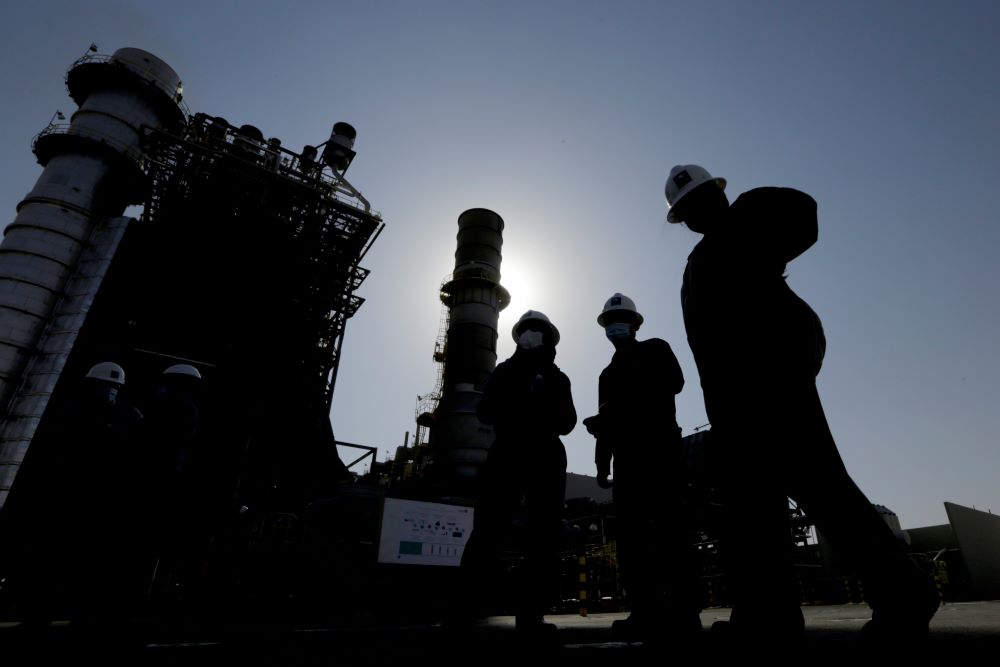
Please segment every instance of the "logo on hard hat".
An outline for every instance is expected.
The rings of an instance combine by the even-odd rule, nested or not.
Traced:
[[[678,189],[682,189],[684,186],[692,181],[692,177],[690,175],[687,170],[682,170],[672,178]]]

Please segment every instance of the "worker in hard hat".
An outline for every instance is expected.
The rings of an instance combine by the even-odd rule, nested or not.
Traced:
[[[688,339],[699,371],[712,437],[720,463],[733,610],[729,623],[719,628],[740,638],[801,634],[804,625],[792,568],[788,497],[792,497],[834,547],[852,560],[862,578],[874,615],[863,631],[869,639],[924,637],[939,600],[932,582],[909,557],[895,535],[847,473],[827,422],[815,382],[825,353],[825,338],[818,315],[790,288],[785,266],[817,241],[817,206],[813,197],[792,188],[765,187],[748,190],[730,203],[725,191],[726,182],[697,165],[679,165],[672,168],[665,185],[669,222],[682,222],[703,237],[689,254],[680,297]]]
[[[162,373],[147,410],[147,416],[150,434],[163,449],[156,454],[166,459],[161,462],[171,472],[183,476],[192,468],[194,453],[194,442],[199,430],[200,406],[204,385],[200,370],[189,364],[176,364],[168,367]]]
[[[159,593],[170,582],[172,595],[179,595],[190,603],[195,582],[208,534],[211,517],[207,500],[204,454],[200,449],[202,403],[205,385],[200,371],[194,365],[182,363],[170,365],[162,372],[146,408],[146,444],[153,462],[155,498],[152,516],[157,527],[153,549],[156,576],[150,588]]]
[[[90,545],[76,553],[74,625],[88,634],[110,632],[133,617],[152,570],[152,561],[149,557],[149,544],[154,526],[150,516],[152,501],[149,451],[142,436],[144,415],[122,395],[127,387],[125,370],[116,362],[104,361],[91,366],[84,380],[84,395],[69,418],[72,458],[78,477],[74,486],[78,500],[76,541]]]
[[[93,364],[80,378],[52,396],[46,418],[36,432],[22,472],[3,511],[10,513],[17,535],[2,555],[11,559],[5,588],[21,605],[27,634],[44,633],[55,614],[70,614],[74,629],[109,628],[112,618],[131,616],[129,592],[142,585],[137,556],[141,551],[135,518],[143,509],[144,468],[133,464],[141,448],[137,439],[143,418],[141,412],[122,399],[126,376],[122,366],[109,360]]]
[[[471,574],[479,592],[488,589],[486,578],[489,565],[499,553],[522,504],[525,516],[524,563],[518,575],[516,621],[517,632],[534,636],[550,634],[556,627],[543,619],[559,586],[558,551],[566,482],[566,453],[560,437],[569,434],[575,426],[577,418],[572,398],[570,381],[554,362],[560,333],[544,313],[529,309],[513,326],[512,335],[517,344],[514,354],[496,367],[484,388],[476,413],[483,423],[493,426],[495,434],[483,471],[482,493],[475,510],[473,530],[463,556],[463,568]]]
[[[637,333],[644,320],[631,298],[618,292],[608,298],[596,320],[615,349],[612,360],[599,377],[599,413],[583,421],[591,434],[596,436],[596,462],[598,485],[612,488],[615,508],[617,557],[630,613],[627,619],[615,621],[612,629],[623,637],[650,639],[662,636],[690,635],[701,630],[700,611],[693,568],[693,547],[683,500],[683,452],[676,418],[675,397],[684,388],[683,372],[668,342],[659,338],[637,340]],[[608,480],[614,463],[613,483]]]

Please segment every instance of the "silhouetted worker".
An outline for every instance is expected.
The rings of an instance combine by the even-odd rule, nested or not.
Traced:
[[[480,595],[489,590],[488,574],[490,566],[502,549],[522,503],[525,516],[524,563],[518,572],[517,631],[531,635],[554,631],[556,626],[544,622],[543,617],[559,584],[558,549],[561,532],[566,479],[566,453],[560,437],[571,432],[577,421],[569,378],[554,364],[559,332],[542,312],[528,310],[514,326],[512,332],[518,348],[511,357],[497,366],[484,387],[477,413],[483,423],[493,425],[495,434],[483,472],[482,493],[475,510],[473,530],[463,556],[462,567],[471,575],[474,588],[468,595]]]
[[[155,544],[156,570],[154,588],[169,586],[175,591],[180,590],[182,596],[189,598],[197,584],[199,566],[207,555],[205,542],[210,532],[209,521],[211,513],[206,505],[204,455],[199,449],[201,406],[204,390],[204,382],[199,369],[189,364],[175,364],[164,370],[146,409],[145,430],[155,472],[153,517],[156,525]]]
[[[148,493],[151,476],[149,452],[139,438],[143,417],[140,411],[120,398],[120,394],[125,385],[125,372],[117,363],[101,362],[91,368],[85,380],[84,394],[69,420],[74,430],[70,433],[71,455],[78,476],[75,486],[80,503],[72,511],[77,522],[75,533],[79,559],[75,582],[76,622],[86,632],[120,632],[119,624],[132,618],[142,590],[147,583],[152,561],[146,559],[152,526],[150,513],[152,499]]]
[[[817,241],[817,203],[807,194],[790,188],[764,187],[744,192],[730,205],[724,191],[726,182],[697,165],[679,165],[672,168],[665,187],[670,222],[685,222],[690,229],[704,236],[689,255],[680,296],[689,343],[699,371],[714,447],[719,447],[733,604],[730,624],[719,627],[740,637],[799,636],[804,626],[792,565],[788,497],[792,497],[836,548],[857,566],[874,612],[864,634],[873,639],[923,637],[939,602],[932,582],[917,566],[847,472],[829,428],[815,383],[825,352],[825,339],[818,315],[786,284],[785,265]]]
[[[701,630],[700,605],[696,591],[692,540],[684,504],[683,450],[676,418],[675,397],[685,385],[681,368],[668,342],[658,338],[637,341],[636,334],[644,320],[630,297],[617,293],[607,300],[597,320],[616,351],[599,378],[599,413],[583,421],[589,432],[597,437],[595,457],[598,483],[603,489],[612,486],[615,510],[617,555],[630,614],[627,619],[615,621],[611,629],[623,635],[649,639],[660,636],[692,634]],[[608,481],[614,459],[614,483]]]
[[[148,505],[143,486],[148,482],[135,439],[143,414],[118,398],[125,383],[125,370],[113,361],[95,364],[66,399],[50,406],[52,413],[39,429],[34,442],[45,461],[32,471],[34,490],[15,486],[14,492],[24,491],[32,506],[16,508],[19,521],[27,527],[22,544],[19,540],[21,567],[11,580],[19,596],[26,595],[24,613],[28,624],[42,628],[57,613],[70,613],[72,630],[81,632],[80,637],[90,639],[95,629],[107,630],[130,617],[146,564],[141,561],[147,518],[142,515]]]
[[[124,369],[112,362],[103,362],[93,366],[86,375],[53,397],[34,437],[23,466],[3,511],[3,544],[0,555],[5,561],[3,592],[13,597],[19,607],[26,637],[39,640],[52,620],[70,615],[79,621],[86,615],[85,606],[94,606],[87,600],[85,580],[97,576],[92,570],[93,554],[104,546],[95,537],[100,531],[96,528],[116,519],[102,501],[106,489],[94,487],[104,478],[99,474],[109,450],[105,444],[133,431],[141,416],[117,401],[117,396],[125,381]],[[101,601],[108,597],[102,591]]]

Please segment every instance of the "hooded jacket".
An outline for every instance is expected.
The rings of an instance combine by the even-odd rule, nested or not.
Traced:
[[[559,436],[569,434],[575,426],[577,418],[568,377],[554,364],[555,350],[548,345],[531,351],[518,348],[509,359],[497,365],[483,389],[483,394],[476,411],[481,422],[494,426],[495,436],[493,449],[500,448],[529,455],[541,448],[562,447]]]
[[[813,382],[821,366],[825,350],[825,339],[819,316],[786,284],[785,265],[817,242],[818,230],[816,201],[805,193],[789,188],[765,187],[747,191],[733,202],[724,218],[714,222],[689,256],[681,292],[682,308],[689,343],[699,370],[709,418],[714,423],[718,418],[712,414],[736,401],[802,382]]]
[[[657,337],[641,341],[635,341],[616,350],[609,365],[602,371],[599,381],[599,412],[594,429],[597,435],[595,458],[598,474],[610,475],[611,458],[615,459],[616,479],[625,468],[639,469],[667,453],[659,450],[679,441],[680,433],[676,421],[675,396],[682,390],[684,383],[683,373],[669,343]]]

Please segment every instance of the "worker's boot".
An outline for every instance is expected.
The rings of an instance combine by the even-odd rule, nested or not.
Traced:
[[[936,587],[931,581],[918,587],[918,592],[907,597],[914,598],[907,601],[903,595],[886,603],[873,604],[873,618],[862,627],[862,637],[864,641],[873,643],[890,642],[920,641],[927,638],[929,630],[929,622],[936,612],[940,603],[940,597]]]
[[[542,615],[526,615],[517,615],[515,618],[515,627],[518,635],[527,638],[541,638],[554,637],[558,627],[554,624],[545,622]]]
[[[611,628],[616,637],[624,641],[641,641],[648,642],[660,640],[678,640],[696,636],[702,629],[700,614],[696,612],[689,613],[645,614],[632,613],[625,619],[620,619],[613,622]]]

